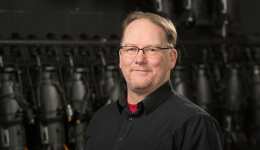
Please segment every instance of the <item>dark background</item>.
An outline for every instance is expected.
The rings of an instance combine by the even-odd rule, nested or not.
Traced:
[[[213,76],[215,84],[215,93],[212,95],[218,104],[218,109],[213,111],[218,113],[217,119],[220,123],[225,136],[226,150],[235,149],[242,149],[247,150],[255,148],[259,141],[255,140],[256,128],[260,137],[260,132],[259,114],[252,117],[250,110],[259,110],[254,104],[250,84],[246,79],[247,85],[239,85],[242,78],[238,77],[224,78],[227,71],[224,68],[232,69],[232,67],[239,70],[238,72],[246,72],[250,77],[251,66],[247,64],[257,64],[256,68],[260,69],[260,51],[259,47],[260,43],[260,0],[227,0],[228,4],[228,11],[226,15],[220,13],[220,0],[192,0],[192,11],[188,11],[184,9],[184,4],[185,0],[162,0],[163,4],[163,12],[157,11],[158,4],[156,0],[0,0],[0,56],[2,56],[4,62],[10,62],[18,64],[22,69],[27,67],[29,63],[36,62],[36,55],[38,55],[42,61],[51,62],[57,66],[69,62],[68,55],[71,55],[75,63],[84,63],[90,71],[91,76],[90,83],[91,87],[99,93],[94,82],[95,76],[99,79],[102,74],[99,67],[102,66],[100,51],[102,52],[107,62],[112,61],[111,66],[117,66],[120,35],[121,29],[121,23],[128,13],[135,10],[141,10],[159,14],[172,20],[177,29],[178,37],[176,50],[177,49],[179,55],[177,65],[185,65],[193,76],[200,69],[194,70],[194,64],[204,64],[204,71],[201,67],[202,72],[205,71],[205,66],[209,65]],[[239,130],[235,125],[232,132],[241,142],[228,141],[232,135],[225,131],[226,122],[221,118],[222,112],[228,113],[234,118],[238,117],[232,112],[228,112],[228,96],[233,96],[242,101],[243,107],[239,107],[238,122],[242,122]],[[200,87],[208,89],[208,85],[199,83],[196,86],[194,79],[189,81],[193,91]],[[224,19],[229,21],[226,27],[226,37],[222,37],[222,26]],[[194,16],[195,21],[188,24],[185,22],[190,13]],[[219,67],[221,79],[218,80],[214,71],[216,65]],[[234,83],[230,83],[230,87],[222,87],[225,83],[229,83],[232,79],[236,79],[238,84]],[[241,88],[239,94],[230,92],[235,87]],[[197,102],[195,96],[199,93],[194,92],[190,100]],[[101,103],[94,109],[96,110],[106,103]],[[255,92],[257,96],[259,102],[259,92]],[[227,62],[222,56],[227,55]],[[252,122],[259,122],[258,126]],[[97,69],[91,69],[96,65]],[[260,92],[260,86],[256,89]],[[47,43],[51,41],[55,41],[54,43]],[[226,93],[231,94],[226,97]],[[63,42],[62,44],[56,41]],[[83,43],[76,43],[78,41]]]
[[[86,34],[91,38],[96,35],[107,38],[114,34],[119,35],[121,23],[124,17],[131,11],[137,9],[154,12],[152,8],[147,8],[143,3],[149,3],[149,1],[139,0],[22,0],[24,1],[16,0],[11,0],[7,1],[1,0],[0,5],[0,38],[5,39],[10,39],[14,33],[18,33],[20,38],[25,39],[30,35],[35,35],[37,38],[42,39],[46,38],[47,34],[51,33],[55,35],[54,37],[58,39],[67,34],[68,35],[76,39],[80,37],[80,34]],[[238,9],[231,15],[235,18],[238,18],[236,23],[229,27],[228,32],[238,36],[244,36],[242,35],[250,36],[259,35],[260,31],[260,18],[260,0],[235,0],[232,5],[237,5],[235,9]],[[178,24],[176,14],[176,10],[180,9],[181,5],[173,5],[177,3],[172,0],[171,9],[171,17],[173,21],[177,26],[177,28],[182,28],[182,25]],[[197,31],[197,35],[193,37],[200,36],[201,31]],[[183,33],[178,31],[179,36],[181,37]],[[207,1],[199,0],[203,3]]]

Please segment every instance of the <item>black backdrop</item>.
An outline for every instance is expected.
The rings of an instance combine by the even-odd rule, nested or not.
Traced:
[[[69,62],[67,51],[71,54],[75,63],[84,63],[88,69],[97,62],[101,63],[102,59],[100,53],[103,52],[106,59],[118,62],[117,56],[119,43],[120,29],[121,23],[127,13],[136,9],[158,13],[153,6],[155,1],[143,0],[43,0],[10,0],[8,1],[0,0],[0,52],[4,62],[15,62],[21,66],[25,66],[32,62],[36,62],[36,57],[30,53],[39,54],[41,61],[49,61],[56,65]],[[230,23],[227,26],[227,36],[225,41],[221,36],[221,25],[218,19],[222,20],[220,16],[215,10],[217,8],[215,0],[210,1],[206,0],[192,0],[197,3],[192,6],[197,9],[194,13],[199,16],[196,23],[188,27],[182,22],[183,10],[181,0],[162,0],[168,3],[164,4],[165,12],[160,14],[168,17],[173,21],[177,28],[178,35],[177,48],[179,55],[178,64],[183,65],[188,65],[198,63],[205,63],[204,57],[207,57],[207,61],[211,71],[215,69],[212,64],[217,63],[220,67],[224,65],[223,54],[228,53],[227,57],[230,63],[238,63],[243,66],[244,70],[250,71],[245,64],[259,62],[259,46],[260,42],[259,38],[260,30],[260,0],[227,0],[231,2],[229,18]],[[253,145],[250,138],[253,137],[249,129],[252,125],[244,125],[242,130],[246,133],[249,147]],[[241,113],[248,119],[241,121],[244,123],[253,119],[250,115],[250,106]],[[216,92],[220,103],[226,98],[221,97],[221,92]],[[59,60],[52,53],[53,49],[49,51],[52,46],[56,50]],[[58,41],[63,43],[47,43],[48,40]],[[211,52],[216,56],[211,59]],[[223,45],[227,47],[223,53]],[[76,43],[79,39],[83,43]],[[221,73],[224,77],[224,68]],[[33,43],[28,44],[29,40]],[[197,10],[203,10],[202,13]],[[217,112],[221,113],[222,109]],[[22,40],[20,44],[18,40]],[[242,149],[250,149],[248,147]],[[92,83],[93,88],[95,83]]]
[[[107,38],[114,34],[120,34],[120,23],[128,12],[137,8],[147,11],[154,11],[153,9],[145,7],[143,3],[149,3],[148,0],[77,0],[27,0],[22,1],[18,0],[11,0],[7,1],[1,0],[0,5],[0,38],[6,39],[7,38],[11,38],[14,33],[17,33],[23,39],[28,37],[29,35],[33,35],[41,39],[44,39],[48,33],[52,33],[56,38],[60,38],[64,35],[68,35],[74,38],[78,38],[82,34],[86,34],[91,38],[96,35]],[[238,36],[247,35],[251,36],[260,34],[260,0],[236,0],[238,4],[237,9],[239,10],[234,14],[239,16],[240,20],[240,24],[229,28],[228,32]],[[198,29],[191,34],[195,37],[199,36],[202,31]],[[179,29],[182,25],[178,25],[174,13],[171,17]],[[178,10],[179,6],[173,5],[177,3],[172,3],[172,11]],[[182,30],[179,30],[179,36],[184,38],[188,35],[184,34]]]

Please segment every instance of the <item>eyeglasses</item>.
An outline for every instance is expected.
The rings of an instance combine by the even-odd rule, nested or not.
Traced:
[[[134,46],[122,46],[121,48],[124,56],[127,57],[132,58],[136,56],[139,52],[141,49],[143,52],[146,56],[146,57],[151,58],[156,57],[161,49],[162,50],[170,49],[172,48],[168,48],[154,47],[145,47],[142,49],[139,48]]]

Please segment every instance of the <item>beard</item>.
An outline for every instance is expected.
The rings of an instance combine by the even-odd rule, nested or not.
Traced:
[[[146,75],[138,74],[130,74],[129,79],[129,86],[130,84],[131,88],[136,89],[145,89],[151,86],[153,78],[154,77],[150,74]]]

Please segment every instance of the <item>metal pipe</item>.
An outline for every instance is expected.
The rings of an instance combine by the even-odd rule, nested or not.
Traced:
[[[84,41],[82,40],[78,41],[74,40],[0,40],[0,44],[3,45],[119,45],[120,43],[120,41],[116,40],[103,40],[99,41],[93,40],[88,40]],[[218,38],[206,39],[184,40],[178,40],[178,43],[176,44],[195,45],[206,45],[204,44],[214,45],[226,43],[227,44],[237,43],[246,44],[250,43],[251,44],[259,44],[260,42],[260,38],[254,37],[245,37],[243,38],[230,38],[222,39]]]
[[[110,41],[104,40],[100,41],[92,40],[84,41],[82,40],[78,41],[74,40],[0,40],[0,44],[15,45],[118,45],[119,43],[119,41]]]

